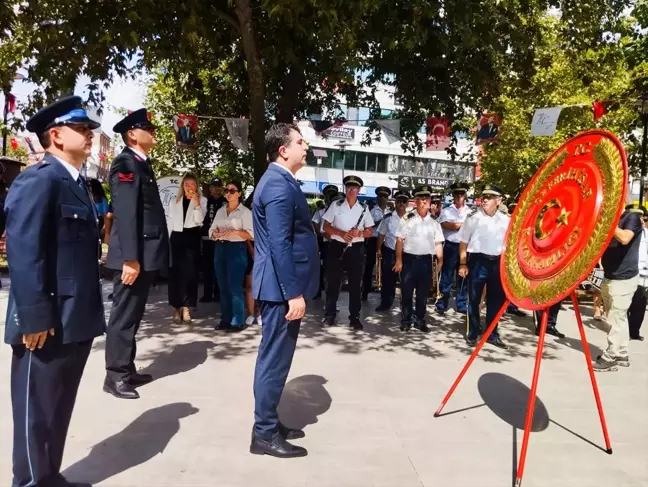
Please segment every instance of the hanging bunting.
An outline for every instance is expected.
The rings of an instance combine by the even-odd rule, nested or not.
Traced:
[[[536,109],[531,124],[531,136],[551,136],[555,135],[557,124],[562,108],[563,107],[558,106],[556,107],[544,108]]]
[[[451,142],[450,126],[449,125],[446,117],[429,117],[426,122],[426,151],[441,151],[445,150],[450,146]]]
[[[6,100],[7,106],[7,112],[10,113],[14,113],[16,109],[16,96],[10,93],[9,93]]]
[[[248,134],[249,130],[249,120],[247,119],[226,118],[225,121],[227,129],[233,144],[236,148],[243,151],[247,151],[249,148]]]
[[[400,133],[400,120],[376,120],[376,122],[380,127],[386,138],[389,144],[391,144],[401,140]]]
[[[326,133],[332,128],[336,127],[340,127],[344,125],[345,120],[337,120],[333,121],[323,120],[311,120],[311,124],[313,127],[317,135],[320,136]]]
[[[478,123],[476,144],[478,145],[497,141],[500,136],[500,121],[497,113],[492,112],[482,114]]]
[[[25,137],[24,140],[28,147],[29,151],[33,154],[37,152],[30,137]]]
[[[178,146],[188,148],[196,148],[198,141],[197,137],[198,127],[198,117],[194,115],[177,114],[173,118],[173,126],[176,136],[176,142]]]

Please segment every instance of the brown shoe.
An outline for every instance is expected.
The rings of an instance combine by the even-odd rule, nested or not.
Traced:
[[[173,323],[176,324],[180,324],[182,323],[182,319],[181,310],[179,309],[174,309],[173,316]]]
[[[192,319],[191,315],[190,310],[188,307],[184,307],[183,309],[182,307],[182,321],[189,324],[190,323],[192,323]]]

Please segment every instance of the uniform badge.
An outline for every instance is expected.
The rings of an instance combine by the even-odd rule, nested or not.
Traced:
[[[131,171],[130,173],[118,173],[119,182],[126,183],[132,183],[134,180],[134,175]]]

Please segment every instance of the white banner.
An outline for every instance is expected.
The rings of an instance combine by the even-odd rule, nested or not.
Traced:
[[[247,119],[226,118],[225,121],[227,129],[233,144],[237,149],[245,151],[249,149],[248,135],[249,127],[249,120]]]
[[[387,139],[388,143],[393,143],[398,141],[401,139],[400,132],[400,120],[376,120],[376,122],[381,128]]]
[[[531,136],[551,136],[555,135],[557,123],[559,118],[562,107],[552,107],[550,108],[546,108],[536,109],[532,122],[531,129]]]

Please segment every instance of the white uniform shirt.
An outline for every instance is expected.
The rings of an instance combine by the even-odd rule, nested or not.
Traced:
[[[496,256],[501,255],[503,248],[505,235],[511,218],[498,210],[491,218],[485,214],[481,208],[479,208],[467,218],[459,231],[459,237],[460,241],[467,244],[467,252],[471,254],[474,253],[480,253],[492,256]]]
[[[374,231],[372,236],[378,238],[378,227],[380,223],[383,219],[389,212],[387,209],[383,210],[377,205],[375,205],[371,212],[372,219],[374,220]]]
[[[381,235],[385,235],[384,244],[392,250],[395,250],[396,240],[397,239],[396,234],[398,230],[401,219],[395,211],[386,215],[381,222],[378,227],[377,233]]]
[[[319,209],[314,212],[312,219],[312,223],[316,225],[319,228],[320,236],[326,241],[330,240],[324,236],[323,230],[324,216],[326,212],[326,208],[322,208],[324,209]]]
[[[471,213],[471,209],[465,205],[459,211],[453,202],[453,204],[443,209],[440,214],[438,219],[439,223],[464,223],[467,217]],[[459,243],[459,230],[448,230],[444,228],[443,229],[444,236],[447,241],[455,243]]]
[[[227,216],[227,205],[223,205],[217,212],[215,216],[209,231],[210,238],[213,231],[221,232],[227,230],[246,230],[254,238],[252,212],[241,203],[237,208]],[[235,242],[243,242],[246,240],[236,235],[230,235],[220,240]]]
[[[357,223],[364,209],[363,205],[357,200],[353,207],[349,207],[347,200],[345,198],[340,205],[336,202],[332,203],[324,216],[324,220],[328,222],[336,229],[346,232],[350,231]],[[357,228],[361,231],[370,228],[374,226],[374,221],[368,209],[364,213],[362,220]],[[355,237],[351,243],[364,242],[364,237]],[[344,239],[334,234],[331,239],[344,243]]]
[[[403,248],[403,252],[415,255],[436,255],[435,244],[445,241],[440,224],[427,213],[423,218],[415,211],[405,217],[399,221],[399,227],[396,233],[396,237],[404,239]]]

